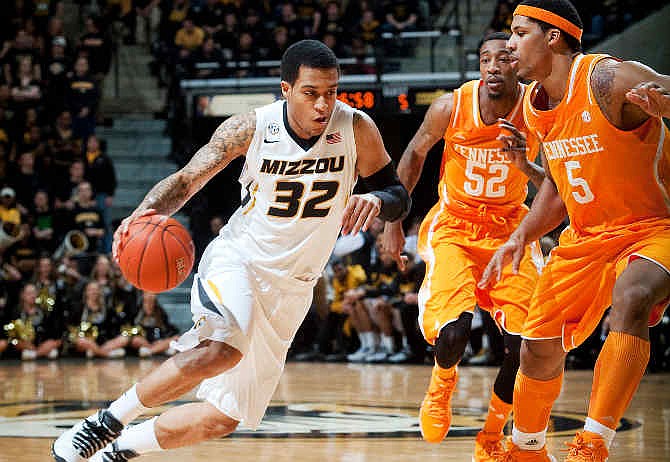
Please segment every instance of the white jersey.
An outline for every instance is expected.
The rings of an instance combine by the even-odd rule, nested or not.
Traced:
[[[337,100],[328,126],[315,143],[306,150],[298,144],[296,136],[288,125],[284,100],[256,109],[256,131],[246,155],[246,160],[239,180],[242,186],[242,204],[221,232],[223,238],[231,241],[246,257],[247,261],[280,276],[296,278],[305,281],[316,281],[326,265],[340,230],[343,211],[356,183],[356,149],[353,128],[354,109]]]

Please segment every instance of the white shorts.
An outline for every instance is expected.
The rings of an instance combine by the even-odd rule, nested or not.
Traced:
[[[280,379],[289,347],[311,304],[314,282],[278,276],[267,270],[256,267],[242,255],[243,249],[238,249],[220,237],[216,237],[208,246],[201,260],[191,291],[191,308],[194,326],[172,344],[177,350],[182,351],[193,348],[206,339],[225,342],[239,350],[244,356],[235,367],[217,376],[204,380],[201,384],[197,393],[198,399],[206,400],[230,417],[253,429],[259,425]]]

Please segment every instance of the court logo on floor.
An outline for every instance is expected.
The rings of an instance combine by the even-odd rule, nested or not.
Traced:
[[[302,403],[273,404],[269,407],[259,428],[255,432],[241,427],[231,438],[331,438],[335,437],[350,438],[407,438],[420,437],[418,422],[418,409],[413,407],[377,406],[362,404],[306,402]],[[54,438],[70,427],[109,403],[90,401],[86,402],[74,401],[26,402],[0,405],[0,437]],[[474,408],[454,408],[452,424],[448,437],[474,437],[483,425],[486,415],[486,409]],[[553,412],[550,427],[554,435],[569,435],[583,427],[585,415]],[[618,431],[628,430],[640,426],[638,422],[622,419]],[[168,407],[154,409],[152,414],[159,414]]]

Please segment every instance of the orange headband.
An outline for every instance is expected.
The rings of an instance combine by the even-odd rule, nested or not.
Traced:
[[[564,31],[581,42],[581,39],[583,30],[576,25],[559,15],[544,9],[526,5],[518,5],[514,12],[514,15],[526,16],[532,18],[545,22],[554,26]]]

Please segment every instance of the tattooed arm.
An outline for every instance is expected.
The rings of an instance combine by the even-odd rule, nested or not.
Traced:
[[[157,183],[148,193],[144,199],[131,215],[124,220],[114,234],[112,250],[115,258],[118,254],[118,248],[122,235],[126,234],[130,222],[140,216],[152,213],[171,215],[181,208],[186,201],[196,193],[215,175],[224,168],[234,159],[245,154],[251,142],[255,129],[256,121],[255,112],[234,116],[223,122],[214,133],[209,142],[198,150],[188,164],[178,171]]]
[[[171,215],[181,208],[186,201],[196,193],[214,176],[223,169],[234,159],[245,154],[251,142],[255,129],[255,112],[234,116],[223,122],[214,133],[209,142],[198,150],[188,164],[178,171],[156,184],[148,193],[133,215],[148,209],[154,209],[158,214]]]
[[[650,117],[670,117],[670,76],[659,74],[649,67],[638,62],[630,61],[621,62],[611,59],[606,59],[599,62],[592,73],[590,85],[601,109],[611,123],[618,128],[624,130],[630,130],[637,127],[643,123]]]

